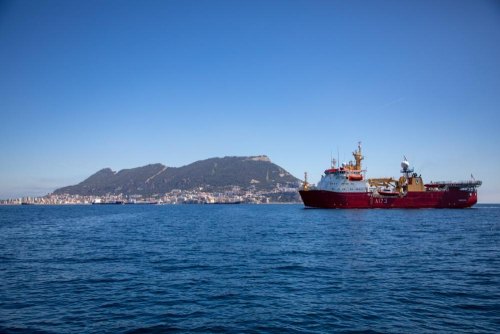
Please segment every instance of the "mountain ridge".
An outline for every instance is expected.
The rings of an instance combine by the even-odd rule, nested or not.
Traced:
[[[103,168],[76,185],[67,186],[55,190],[53,194],[88,195],[100,196],[108,194],[139,195],[151,195],[167,193],[175,189],[184,190],[192,190],[201,189],[214,192],[225,191],[233,187],[238,187],[242,189],[259,191],[275,189],[280,186],[297,187],[301,181],[281,167],[271,162],[268,156],[264,155],[257,156],[234,156],[216,157],[198,161],[179,167],[169,167],[160,163],[150,164],[143,166],[115,171],[110,168]]]

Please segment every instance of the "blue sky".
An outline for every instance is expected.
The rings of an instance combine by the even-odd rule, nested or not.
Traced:
[[[317,181],[333,155],[349,161],[358,141],[362,141],[368,176],[398,176],[400,162],[404,153],[426,181],[466,179],[472,174],[484,182],[479,194],[481,202],[500,202],[500,128],[500,5],[498,1],[124,1],[42,1],[0,1],[0,198],[45,194],[58,187],[77,183],[102,168],[123,169],[159,162],[169,166],[181,166],[197,160],[218,156],[264,154],[299,178],[308,170],[311,181]]]

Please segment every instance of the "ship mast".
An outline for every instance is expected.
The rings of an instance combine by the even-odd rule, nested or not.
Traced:
[[[361,162],[364,158],[361,152],[361,142],[358,142],[358,150],[352,153],[354,157],[356,163],[355,166],[355,170],[361,170]]]
[[[306,171],[305,173],[304,171],[304,181],[302,185],[302,189],[304,190],[308,190],[309,189],[309,185],[307,177],[308,176]]]

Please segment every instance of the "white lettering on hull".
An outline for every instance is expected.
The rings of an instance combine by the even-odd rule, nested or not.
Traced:
[[[375,198],[375,204],[388,204],[387,198]]]

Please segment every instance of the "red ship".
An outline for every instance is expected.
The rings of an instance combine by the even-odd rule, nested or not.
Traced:
[[[336,166],[335,160],[332,161],[332,167],[326,170],[316,186],[310,185],[307,181],[307,173],[303,184],[299,192],[306,207],[321,208],[344,208],[348,209],[361,208],[468,208],[477,203],[477,189],[483,182],[473,179],[468,181],[454,182],[432,182],[424,185],[422,177],[413,171],[405,156],[401,164],[402,170],[400,179],[386,178],[365,179],[365,170],[362,170],[361,163],[363,156],[361,152],[361,143],[359,143],[358,148],[353,154],[355,161]]]

